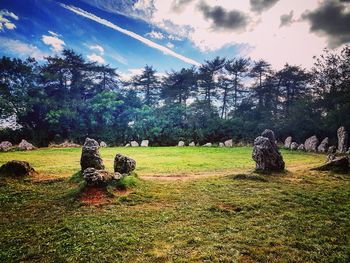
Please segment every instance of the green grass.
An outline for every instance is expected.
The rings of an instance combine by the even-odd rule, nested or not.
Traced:
[[[129,155],[137,160],[137,172],[140,179],[136,182],[124,182],[134,188],[129,194],[114,197],[111,203],[101,206],[85,205],[71,198],[79,186],[79,180],[68,180],[79,168],[80,149],[46,149],[30,152],[0,153],[0,164],[11,159],[29,160],[41,173],[43,178],[66,177],[57,181],[45,181],[0,179],[0,262],[217,262],[350,262],[350,176],[311,171],[310,168],[323,162],[326,156],[283,151],[288,171],[282,174],[260,175],[252,173],[254,165],[251,159],[251,148],[222,149],[218,148],[166,148],[108,148],[101,151],[108,169],[112,168],[113,155],[118,152]],[[191,175],[204,174],[192,180],[180,180],[142,179],[153,175]]]

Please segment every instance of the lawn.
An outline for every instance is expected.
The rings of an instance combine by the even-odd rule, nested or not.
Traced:
[[[102,205],[94,205],[83,203],[76,197],[79,181],[70,179],[79,169],[80,149],[42,149],[30,152],[9,152],[0,154],[0,164],[13,159],[28,160],[40,173],[40,180],[33,178],[20,180],[0,179],[0,262],[219,262],[350,262],[350,176],[310,171],[310,168],[323,162],[326,156],[298,152],[282,151],[287,167],[286,173],[270,175],[253,174],[254,164],[251,159],[251,148],[204,148],[152,147],[148,148],[103,148],[101,154],[108,169],[112,170],[114,154],[120,152],[136,159],[139,178],[135,186],[124,193],[110,197],[109,203]]]

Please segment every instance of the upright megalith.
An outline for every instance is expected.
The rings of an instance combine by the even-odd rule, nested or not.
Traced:
[[[286,138],[284,144],[284,148],[289,149],[291,148],[292,141],[292,137],[290,136]]]
[[[337,131],[338,141],[338,152],[341,153],[345,153],[347,151],[348,141],[348,134],[346,130],[345,131],[345,127],[341,126]]]
[[[315,135],[307,139],[306,140],[304,144],[305,150],[311,152],[316,152],[317,150],[317,149],[319,142],[318,138]]]
[[[131,141],[131,144],[130,142],[131,147],[139,147],[139,143],[136,141]]]
[[[272,130],[265,130],[261,136],[257,137],[254,141],[254,146],[252,156],[253,159],[256,163],[256,170],[261,171],[267,172],[274,171],[281,171],[285,169],[285,164],[282,156],[278,150],[274,133]]]
[[[32,144],[23,139],[22,140],[18,146],[19,149],[22,150],[33,150],[37,148]]]
[[[115,157],[114,162],[114,172],[116,172],[122,174],[130,174],[136,167],[136,161],[133,159],[129,157],[125,156],[121,154],[117,154]]]
[[[297,149],[297,150],[301,151],[305,151],[305,147],[304,144],[300,144]]]
[[[320,144],[317,149],[319,151],[317,152],[323,153],[327,153],[329,146],[329,138],[327,137],[325,138],[324,138]]]
[[[183,141],[179,141],[178,143],[178,147],[182,147],[185,146],[185,142]]]
[[[292,142],[290,146],[290,149],[293,150],[297,150],[299,146],[299,144],[295,142]]]
[[[227,140],[224,142],[225,147],[233,147],[233,140],[231,139]]]
[[[94,168],[98,170],[100,170],[104,169],[103,161],[100,155],[99,150],[99,145],[97,141],[93,139],[87,138],[86,138],[85,142],[82,148],[82,153],[80,162],[81,166],[81,170],[83,171],[87,168]]]
[[[141,145],[141,147],[148,147],[149,145],[149,140],[142,140]]]

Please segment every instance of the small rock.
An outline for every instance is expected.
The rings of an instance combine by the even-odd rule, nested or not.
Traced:
[[[317,152],[326,153],[328,151],[329,145],[329,138],[327,137],[325,138],[324,138],[320,144],[317,149],[319,151]]]
[[[0,167],[0,173],[1,175],[10,176],[15,176],[13,177],[22,176],[26,176],[31,174],[35,172],[34,168],[27,162],[23,161],[13,160],[6,163]]]
[[[299,144],[295,142],[292,142],[290,145],[290,149],[293,150],[297,150],[299,146]]]
[[[100,147],[107,147],[107,144],[103,141],[100,142]]]
[[[192,147],[196,146],[195,143],[196,142],[192,142],[188,144],[190,145],[188,146]]]
[[[318,138],[315,136],[313,136],[307,139],[306,140],[304,144],[305,149],[306,151],[315,152],[317,151],[317,147],[319,142]]]
[[[130,143],[128,143],[124,146],[126,147],[130,147],[131,146]]]
[[[81,166],[81,170],[83,171],[87,168],[94,168],[98,170],[103,170],[104,168],[103,162],[99,152],[99,146],[98,142],[93,139],[87,138],[86,138],[85,142],[82,148],[82,153],[80,162]]]
[[[141,147],[148,147],[149,143],[149,140],[142,140],[141,145]]]
[[[139,147],[139,143],[135,141],[131,141],[130,145],[132,146],[130,147]]]
[[[19,149],[22,150],[33,150],[37,148],[30,143],[23,139],[22,140],[18,146]]]
[[[305,151],[305,149],[304,144],[300,144],[297,149],[297,150],[301,151]]]
[[[291,148],[292,141],[292,137],[290,136],[286,138],[284,144],[284,148],[289,149]]]
[[[227,140],[224,142],[225,147],[233,147],[233,140],[231,139]]]
[[[341,153],[345,153],[347,151],[348,139],[348,134],[346,130],[345,131],[345,127],[341,126],[337,131],[338,141],[338,152]]]
[[[114,162],[114,172],[118,172],[122,174],[128,174],[135,170],[136,166],[136,161],[133,159],[129,157],[119,154],[118,153],[115,157]]]
[[[331,171],[343,173],[347,173],[349,170],[349,160],[347,156],[341,156],[337,157],[333,155],[331,155],[327,157],[327,162],[323,165],[319,167],[315,168],[311,169],[313,170],[324,171]]]
[[[0,152],[5,152],[9,151],[12,147],[12,143],[8,141],[4,141],[0,143]]]
[[[225,147],[225,144],[221,142],[219,143],[219,147]]]
[[[211,147],[212,145],[212,143],[207,143],[202,146],[204,147]]]
[[[88,185],[92,185],[99,186],[105,185],[109,183],[113,180],[118,180],[122,178],[122,175],[119,173],[112,173],[105,170],[99,170],[91,167],[86,169],[83,172],[83,177],[85,181],[86,181]]]
[[[336,153],[336,147],[334,146],[330,146],[328,149],[327,153],[329,154],[333,154]]]
[[[179,141],[178,143],[178,147],[182,147],[185,146],[185,142],[183,141]]]

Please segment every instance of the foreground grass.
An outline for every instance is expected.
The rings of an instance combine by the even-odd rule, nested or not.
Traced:
[[[350,262],[350,176],[311,172],[308,167],[323,161],[324,156],[287,152],[283,152],[289,171],[282,175],[267,176],[251,174],[254,165],[250,160],[251,148],[221,149],[188,149],[170,148],[124,149],[102,149],[104,159],[112,158],[116,151],[130,155],[138,161],[138,173],[142,175],[178,173],[229,170],[239,169],[239,174],[198,178],[194,180],[145,180],[141,177],[136,188],[127,195],[114,197],[110,204],[102,206],[84,205],[73,198],[79,182],[67,178],[60,181],[4,180],[0,180],[0,261],[7,262],[226,262]],[[59,173],[68,174],[76,171],[79,159],[79,150],[52,150],[46,149],[40,164],[40,151],[25,153],[8,153],[0,155],[0,163],[10,158],[26,157],[42,171],[54,176],[55,172],[49,160],[56,160],[55,166],[63,165]]]

